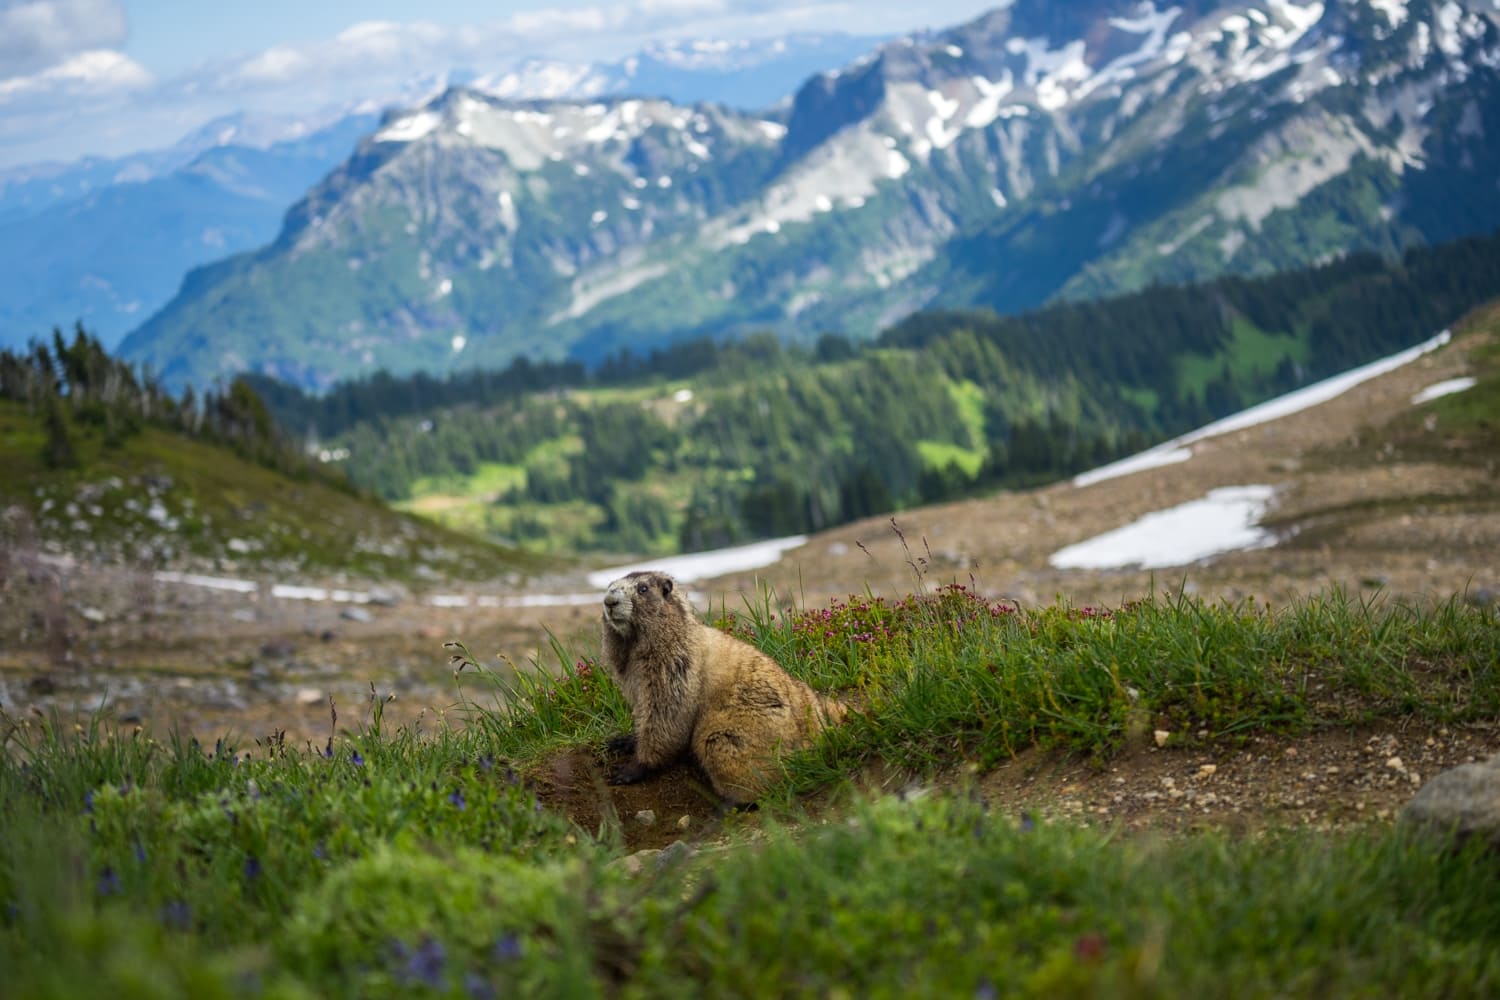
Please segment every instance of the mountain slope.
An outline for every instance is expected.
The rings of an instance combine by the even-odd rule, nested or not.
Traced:
[[[834,329],[865,337],[921,306],[984,305],[1011,312],[1057,297],[1084,297],[1225,273],[1266,273],[1358,249],[1391,250],[1500,224],[1500,124],[1494,98],[1500,64],[1500,11],[1486,0],[1192,3],[1166,8],[1119,0],[1060,6],[1024,0],[944,33],[903,39],[803,86],[781,120],[655,102],[511,103],[460,90],[392,119],[292,214],[275,244],[196,275],[178,298],[131,335],[122,349],[180,381],[250,368],[316,385],[381,367],[402,371],[500,363],[519,353],[597,360],[620,349],[768,327],[795,339]]]

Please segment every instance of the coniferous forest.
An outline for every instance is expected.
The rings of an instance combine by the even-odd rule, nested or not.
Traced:
[[[246,377],[289,433],[340,450],[353,483],[421,509],[423,497],[442,496],[448,517],[463,528],[548,547],[654,552],[690,550],[829,527],[855,518],[1000,488],[1034,485],[1098,465],[1242,408],[1421,341],[1500,291],[1499,234],[1413,250],[1397,261],[1357,254],[1314,268],[1260,278],[1231,277],[1190,286],[1158,286],[1110,300],[1058,304],[1018,316],[946,311],[919,312],[867,344],[830,332],[811,345],[782,344],[770,331],[732,342],[694,339],[639,355],[624,351],[596,363],[519,360],[503,371],[397,378],[382,374],[313,396],[265,378]]]

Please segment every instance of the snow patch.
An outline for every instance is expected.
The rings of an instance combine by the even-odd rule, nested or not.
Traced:
[[[1181,566],[1224,553],[1268,546],[1275,542],[1274,535],[1259,524],[1276,492],[1270,485],[1249,485],[1213,489],[1204,498],[1148,514],[1125,526],[1056,551],[1049,559],[1049,564],[1060,569],[1111,569],[1133,567],[1152,569]]]
[[[1370,0],[1372,6],[1384,15],[1392,28],[1398,28],[1406,19],[1408,14],[1407,7],[1407,0]]]
[[[1411,401],[1413,405],[1420,405],[1438,398],[1468,390],[1476,384],[1476,379],[1472,377],[1459,377],[1440,382],[1428,387],[1413,395]]]
[[[397,120],[375,134],[374,140],[378,142],[398,142],[405,143],[418,140],[435,130],[441,123],[441,116],[435,112],[423,110]]]
[[[689,582],[736,572],[743,572],[770,566],[779,560],[785,552],[805,544],[807,535],[797,535],[740,546],[664,558],[603,569],[590,573],[587,578],[590,586],[601,589],[620,577],[635,571],[654,570],[669,573],[681,582]]]

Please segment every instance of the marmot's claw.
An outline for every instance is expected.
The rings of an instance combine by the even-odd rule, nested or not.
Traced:
[[[641,781],[648,775],[649,769],[637,760],[633,760],[612,770],[608,779],[609,783],[613,785],[633,784]]]
[[[612,754],[626,754],[633,755],[637,747],[637,736],[633,733],[627,733],[609,738],[605,745],[607,750]]]

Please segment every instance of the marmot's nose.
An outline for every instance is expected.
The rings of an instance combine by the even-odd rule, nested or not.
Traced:
[[[621,597],[618,591],[611,591],[606,593],[604,600],[604,605],[611,607],[618,605],[621,601]]]

